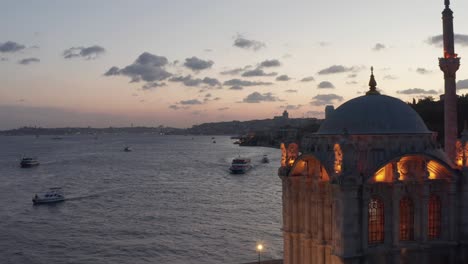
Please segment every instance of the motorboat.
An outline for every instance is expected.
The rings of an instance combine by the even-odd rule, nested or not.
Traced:
[[[126,152],[130,152],[133,150],[131,148],[127,146],[127,147],[124,148],[124,151]]]
[[[261,162],[264,163],[269,163],[269,159],[267,155],[263,155]]]
[[[229,169],[230,170],[232,174],[243,174],[252,168],[251,164],[251,160],[249,158],[245,158],[240,157],[233,159],[232,163]]]
[[[23,168],[28,168],[32,167],[37,166],[40,164],[36,158],[28,157],[24,157],[21,159],[20,166]]]
[[[39,204],[54,203],[61,202],[65,200],[65,197],[60,187],[53,187],[55,188],[50,188],[47,192],[40,194],[35,194],[35,195],[32,200],[33,204]]]

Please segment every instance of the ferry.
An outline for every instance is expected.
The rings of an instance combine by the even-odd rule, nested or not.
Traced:
[[[36,158],[28,157],[23,157],[20,163],[20,166],[23,168],[28,168],[32,167],[37,166],[40,164],[37,160]]]
[[[133,150],[131,148],[127,146],[127,147],[124,148],[124,152],[130,152]]]
[[[33,204],[38,204],[55,203],[64,201],[65,199],[64,195],[60,187],[53,187],[55,188],[51,188],[46,192],[42,194],[35,194],[35,195],[32,200]]]
[[[251,164],[251,160],[248,158],[243,158],[240,157],[233,159],[232,163],[229,169],[232,174],[243,174],[245,173],[252,168]]]

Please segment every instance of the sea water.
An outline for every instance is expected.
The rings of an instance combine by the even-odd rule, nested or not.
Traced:
[[[0,136],[0,263],[133,263],[237,263],[257,261],[256,243],[261,241],[266,246],[261,259],[276,259],[282,257],[281,210],[281,182],[277,175],[280,157],[279,149],[259,147],[239,147],[227,136],[216,136],[214,144],[211,136],[130,135],[67,136],[54,140],[52,136]],[[34,194],[57,186],[62,187],[67,198],[65,202],[49,205],[33,205],[31,200]],[[251,158],[253,168],[245,174],[231,175],[228,169],[232,160],[239,155]],[[37,157],[41,164],[37,167],[24,169],[18,166],[22,155]],[[270,157],[270,164],[260,163],[264,153]],[[123,152],[124,146],[130,146],[133,152]]]

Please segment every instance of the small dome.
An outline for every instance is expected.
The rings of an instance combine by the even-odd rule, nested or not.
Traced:
[[[426,126],[424,122],[417,112],[412,109],[409,105],[398,99],[393,97],[377,94],[372,94],[359,97],[346,102],[335,110],[331,114],[322,124],[316,134],[342,134],[346,131],[349,134],[424,134],[431,133]]]

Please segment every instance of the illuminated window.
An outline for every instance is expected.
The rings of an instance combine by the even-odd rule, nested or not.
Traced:
[[[384,242],[384,206],[383,202],[379,199],[374,197],[370,200],[368,208],[368,236],[369,244],[376,244]]]
[[[440,237],[441,225],[441,204],[440,199],[438,196],[434,195],[430,195],[429,199],[428,210],[428,238],[431,239],[437,239]]]
[[[409,197],[404,197],[404,198],[400,200],[400,240],[404,241],[413,240],[414,238],[414,209],[412,201]]]

